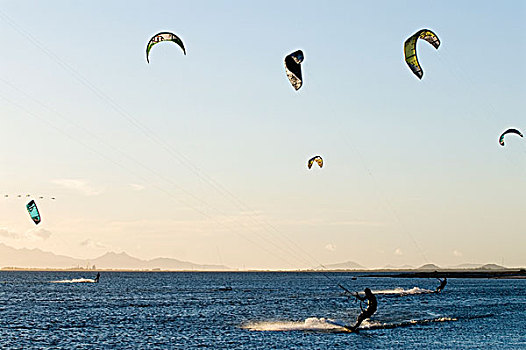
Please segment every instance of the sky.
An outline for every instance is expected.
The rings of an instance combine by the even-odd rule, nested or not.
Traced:
[[[525,266],[526,141],[511,134],[502,148],[497,137],[510,126],[525,131],[526,61],[526,4],[522,1],[427,1],[416,6],[410,1],[273,1],[257,2],[235,1],[1,1],[0,20],[0,123],[0,191],[10,197],[0,200],[0,242],[18,248],[36,248],[79,258],[94,258],[108,251],[123,252],[141,258],[169,257],[204,264],[224,264],[235,268],[294,269],[351,261],[370,267],[434,264],[444,266],[473,262]],[[403,42],[423,27],[433,30],[442,41],[439,50],[422,41],[416,46],[425,77],[418,81],[403,59]],[[303,87],[296,93],[285,76],[283,57],[298,49],[304,50]],[[172,31],[182,38],[188,55],[168,42],[153,47],[147,64],[145,50],[147,41],[159,31]],[[27,198],[15,195],[32,194],[42,214],[42,223],[35,227],[25,209]],[[326,162],[323,168],[306,169],[307,159],[320,154]]]

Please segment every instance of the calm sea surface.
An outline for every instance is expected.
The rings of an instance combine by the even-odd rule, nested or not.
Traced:
[[[526,349],[526,280],[451,279],[442,294],[428,293],[439,285],[436,279],[357,278],[351,281],[352,274],[336,273],[326,275],[315,273],[135,273],[103,272],[99,283],[83,283],[95,277],[95,272],[7,272],[0,272],[0,349],[56,348],[177,349],[208,348],[213,349],[273,349],[426,348],[444,349],[449,348],[503,348]],[[335,282],[342,283],[350,289],[361,291],[368,286],[378,295],[378,311],[369,322],[365,322],[358,333],[346,333],[331,321],[353,323],[360,312],[359,303],[342,295]],[[233,290],[221,290],[229,286]]]

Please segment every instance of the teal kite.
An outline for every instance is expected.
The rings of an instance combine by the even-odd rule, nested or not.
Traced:
[[[41,217],[36,204],[34,200],[32,200],[28,203],[27,203],[26,207],[31,218],[36,225],[38,225],[41,221]]]

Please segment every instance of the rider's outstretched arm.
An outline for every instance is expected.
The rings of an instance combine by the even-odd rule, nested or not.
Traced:
[[[361,297],[356,291],[353,295],[358,299],[362,301],[364,301],[367,299],[364,295],[364,297]]]

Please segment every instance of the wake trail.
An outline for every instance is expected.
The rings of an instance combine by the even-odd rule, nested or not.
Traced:
[[[347,327],[353,326],[341,320],[335,320],[328,318],[309,317],[303,321],[257,321],[246,323],[240,327],[249,331],[264,332],[283,332],[306,331],[324,333],[347,333],[351,331]],[[382,329],[390,329],[435,323],[450,322],[458,321],[459,319],[455,317],[437,317],[435,318],[416,320],[405,320],[397,322],[378,322],[365,320],[358,329],[358,331]]]
[[[241,326],[241,328],[251,331],[265,331],[278,332],[301,331],[307,331],[325,333],[334,333],[351,332],[348,328],[353,325],[340,320],[313,317],[308,318],[303,321],[260,321],[250,322]],[[405,320],[398,322],[385,323],[365,320],[357,330],[393,329],[395,328],[429,324],[433,323],[450,322],[458,321],[460,319],[453,317],[436,317],[438,318],[415,320]]]
[[[326,318],[309,317],[303,321],[254,321],[246,323],[240,326],[243,329],[259,332],[283,332],[306,331],[322,333],[347,333],[352,332],[347,328],[353,325],[341,320],[337,320]],[[403,320],[395,322],[384,322],[365,320],[357,330],[361,331],[383,329],[390,329],[430,324],[448,322],[454,322],[462,320],[472,320],[476,319],[494,317],[494,314],[485,314],[481,315],[473,315],[465,317],[437,317],[425,319],[412,320]]]
[[[62,280],[52,281],[49,282],[52,283],[95,283],[97,282],[93,279],[81,278],[77,278],[79,279]]]
[[[380,295],[395,295],[404,296],[409,295],[426,294],[435,293],[435,291],[434,290],[424,289],[418,287],[414,287],[410,289],[404,289],[400,287],[396,287],[398,288],[383,290],[375,290],[371,291],[375,294]]]
[[[341,327],[331,323],[329,319],[312,317],[306,319],[303,321],[255,321],[242,325],[241,328],[253,331],[312,331],[325,332],[338,331]]]

